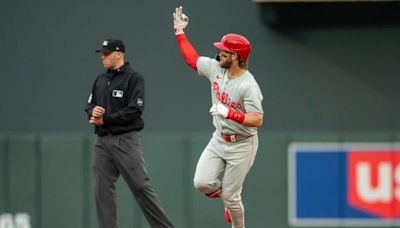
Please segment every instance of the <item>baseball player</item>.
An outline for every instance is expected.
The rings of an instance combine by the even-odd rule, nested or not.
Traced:
[[[225,206],[225,217],[227,221],[232,223],[233,228],[245,228],[244,209],[241,197],[242,186],[246,176],[253,164],[258,147],[257,129],[263,125],[262,93],[256,81],[247,68],[248,57],[251,51],[251,45],[245,37],[237,34],[226,34],[219,43],[215,41],[214,45],[219,51],[217,58],[199,57],[196,51],[186,38],[184,31],[190,19],[183,12],[183,8],[178,6],[173,14],[174,24],[174,30],[180,51],[187,64],[211,82],[211,89],[212,105],[209,111],[213,117],[213,124],[216,128],[210,141],[200,156],[196,169],[194,179],[195,188],[210,198],[222,198]]]

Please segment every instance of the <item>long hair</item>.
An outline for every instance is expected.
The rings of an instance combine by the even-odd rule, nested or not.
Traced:
[[[243,69],[248,69],[248,63],[244,62],[240,56],[238,55],[237,54],[238,58],[239,67]]]

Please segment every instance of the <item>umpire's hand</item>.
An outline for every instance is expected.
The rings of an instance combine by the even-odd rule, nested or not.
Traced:
[[[104,116],[105,110],[103,107],[99,106],[95,106],[92,111],[92,116],[90,118],[89,123],[93,124],[97,126],[99,126],[104,125],[103,114]]]
[[[100,126],[104,125],[104,122],[103,117],[94,117],[92,116],[89,121],[89,123],[94,124],[92,125]]]
[[[103,116],[105,112],[105,109],[103,107],[99,106],[95,106],[92,111],[92,116],[96,118],[99,118]]]

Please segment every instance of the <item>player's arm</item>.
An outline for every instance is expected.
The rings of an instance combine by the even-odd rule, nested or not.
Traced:
[[[259,113],[246,113],[244,119],[243,123],[241,124],[251,127],[256,127],[258,128],[262,126],[263,124],[263,114]]]
[[[263,123],[263,114],[254,112],[246,113],[239,112],[227,107],[221,103],[217,102],[219,103],[213,105],[210,109],[210,113],[213,115],[219,115],[227,119],[229,119],[241,124],[251,127],[261,127]]]
[[[263,124],[263,118],[264,114],[262,110],[262,98],[263,100],[262,94],[258,86],[251,86],[246,89],[243,99],[245,108],[247,111],[245,114],[245,116],[243,124],[247,126],[254,127],[261,127]]]
[[[188,25],[189,19],[186,15],[182,13],[183,9],[181,5],[180,7],[176,8],[174,14],[173,12],[174,26],[174,32],[178,43],[179,49],[182,55],[182,56],[187,64],[194,69],[197,70],[197,61],[199,57],[198,53],[197,52],[190,43],[187,38],[184,32],[185,27]]]

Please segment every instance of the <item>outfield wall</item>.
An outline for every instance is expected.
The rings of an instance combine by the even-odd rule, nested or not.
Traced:
[[[10,213],[14,220],[23,213],[29,215],[31,228],[97,228],[95,213],[91,167],[91,148],[94,138],[91,134],[67,134],[10,134],[0,136],[0,215],[4,225]],[[160,133],[144,133],[145,156],[151,180],[169,216],[177,227],[193,228],[198,227],[230,227],[224,222],[222,202],[218,200],[210,200],[197,193],[192,186],[192,179],[197,159],[211,136],[207,133],[193,133],[189,134],[179,133],[168,134]],[[288,209],[287,182],[288,146],[290,142],[392,142],[400,140],[400,132],[329,132],[309,133],[261,132],[260,137],[260,146],[254,166],[247,178],[243,192],[243,197],[246,208],[247,226],[256,228],[269,227],[283,228],[288,226]],[[140,228],[149,227],[143,217],[124,182],[119,179],[118,186],[118,219],[119,227],[131,227]]]

